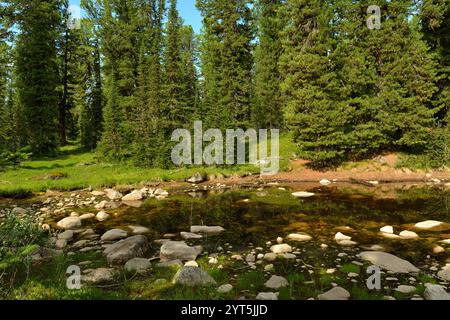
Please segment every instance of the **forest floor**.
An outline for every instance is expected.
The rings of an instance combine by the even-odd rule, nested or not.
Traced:
[[[127,185],[144,185],[157,183],[168,187],[182,184],[186,179],[199,172],[211,178],[210,183],[241,184],[253,183],[258,180],[263,180],[267,182],[290,182],[317,183],[323,179],[341,183],[382,183],[405,182],[413,183],[428,182],[450,182],[450,169],[445,167],[440,169],[434,169],[428,168],[413,158],[400,154],[386,154],[370,160],[355,162],[348,162],[337,168],[323,171],[318,171],[310,168],[307,161],[295,159],[295,146],[284,137],[281,144],[281,160],[279,173],[271,176],[259,176],[260,169],[251,165],[212,167],[200,167],[165,169],[148,169],[136,167],[126,164],[113,164],[99,161],[95,153],[82,151],[76,144],[62,148],[59,156],[55,158],[34,159],[22,163],[18,168],[12,168],[0,173],[0,197],[18,198],[49,190],[64,191],[78,190],[90,187],[94,188]]]

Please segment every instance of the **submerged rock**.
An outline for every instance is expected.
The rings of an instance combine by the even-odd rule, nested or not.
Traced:
[[[163,244],[160,250],[160,260],[163,261],[179,260],[184,261],[196,261],[197,257],[203,250],[202,246],[191,247],[187,245],[184,241],[171,241],[169,240]]]
[[[137,235],[115,243],[109,246],[104,250],[104,254],[106,255],[108,263],[111,265],[115,265],[124,264],[128,261],[134,258],[138,257],[142,257],[148,249],[148,240],[145,236]]]
[[[380,230],[380,232],[389,234],[393,234],[394,232],[394,230],[392,226],[384,226],[386,227],[382,227]]]
[[[198,240],[203,238],[203,236],[195,233],[187,232],[181,232],[180,235],[183,239],[188,240]]]
[[[430,220],[426,221],[420,222],[415,225],[416,228],[424,230],[429,230],[437,228],[442,226],[444,223],[439,221]]]
[[[216,285],[216,281],[207,273],[200,268],[196,267],[184,267],[178,271],[174,277],[173,282],[175,284],[192,287],[199,286],[203,286]]]
[[[409,262],[405,260],[388,253],[375,251],[369,252],[363,252],[358,255],[363,259],[370,262],[375,265],[377,265],[385,270],[390,271],[396,273],[408,273],[412,272],[416,273],[420,271],[420,270]]]
[[[312,237],[306,234],[290,234],[289,236],[288,234],[288,239],[294,241],[300,242],[304,242],[312,240]]]
[[[220,226],[191,226],[191,233],[198,233],[210,235],[216,235],[221,233],[226,230],[222,227]]]
[[[410,231],[403,231],[399,234],[402,239],[415,239],[419,238],[418,234],[414,232]]]

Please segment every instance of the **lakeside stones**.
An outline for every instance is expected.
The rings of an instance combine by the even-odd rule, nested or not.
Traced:
[[[66,239],[58,239],[55,244],[55,248],[58,249],[64,249],[67,245],[68,243]]]
[[[264,256],[264,260],[271,262],[275,261],[277,258],[277,254],[273,253],[266,253]]]
[[[130,193],[126,195],[121,198],[122,201],[129,202],[140,201],[145,199],[147,195],[147,192],[144,190],[135,190]]]
[[[191,287],[202,286],[216,285],[216,282],[208,273],[197,267],[184,267],[180,269],[174,277],[173,282],[175,284]]]
[[[164,262],[165,261],[177,260],[186,261],[196,261],[197,257],[203,250],[202,246],[191,247],[187,245],[184,241],[171,241],[169,240],[163,244],[160,250],[160,260]]]
[[[122,239],[127,237],[128,235],[129,234],[125,231],[120,229],[113,229],[106,232],[101,236],[101,240],[104,241],[114,241]]]
[[[99,222],[103,222],[107,220],[108,218],[109,220],[110,215],[108,214],[104,211],[100,211],[96,216],[96,218]]]
[[[92,213],[87,213],[85,214],[84,214],[79,217],[81,221],[83,221],[93,219],[97,216],[96,215]]]
[[[330,290],[318,296],[319,301],[320,300],[333,300],[331,301],[338,300],[348,300],[350,297],[350,293],[346,290],[343,288],[339,287],[335,287]]]
[[[292,252],[292,248],[290,245],[286,244],[279,244],[271,246],[270,250],[271,250],[273,254],[281,254],[288,253]],[[267,260],[266,258],[267,254],[266,253],[265,259]]]
[[[69,230],[78,228],[82,226],[82,223],[80,218],[75,216],[71,216],[63,219],[58,222],[57,225],[59,228]]]
[[[344,246],[353,246],[357,244],[357,243],[351,240],[352,238],[343,234],[340,232],[338,232],[335,236],[335,240],[339,245]]]
[[[376,251],[366,251],[368,252],[363,252],[359,254],[360,258],[384,269],[396,273],[411,273],[409,272],[417,273],[421,271],[410,262],[388,253]]]
[[[295,192],[291,194],[293,195],[292,196],[296,197],[297,198],[309,198],[315,196],[315,194],[310,192]]]
[[[144,273],[151,269],[151,264],[149,260],[148,259],[140,258],[134,258],[128,261],[127,261],[124,267],[126,271],[130,272],[143,273]]]
[[[196,184],[204,182],[206,180],[204,175],[200,174],[202,173],[197,172],[190,178],[186,180],[188,182],[192,184]]]
[[[300,242],[304,242],[312,240],[312,237],[306,234],[291,234],[286,237],[290,240]]]
[[[439,246],[434,246],[433,249],[433,254],[440,254],[445,252],[445,249],[443,247]]]
[[[450,300],[450,294],[446,292],[445,288],[444,287],[440,285],[436,285],[428,283],[424,285],[426,288],[424,292],[424,296],[426,300],[439,300],[441,301],[446,300]]]
[[[273,275],[265,284],[266,287],[272,289],[278,289],[283,287],[287,287],[289,284],[287,280],[284,277]]]
[[[104,250],[107,260],[110,265],[117,265],[124,264],[128,261],[134,258],[142,257],[148,248],[148,240],[145,236],[137,235],[115,243],[109,246]]]
[[[190,231],[192,233],[197,233],[209,235],[216,235],[221,233],[226,230],[223,227],[219,226],[191,226]]]

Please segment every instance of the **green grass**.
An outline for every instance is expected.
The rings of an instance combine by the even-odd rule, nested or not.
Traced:
[[[226,176],[237,174],[259,173],[260,169],[252,165],[227,166],[219,167],[196,167],[165,169],[136,167],[126,163],[107,163],[98,161],[95,153],[82,151],[76,144],[61,148],[58,158],[41,158],[23,162],[17,169],[10,169],[4,172],[0,172],[0,197],[21,198],[29,196],[33,193],[49,190],[64,191],[78,190],[89,187],[97,188],[104,187],[110,187],[123,184],[136,184],[149,182],[170,181],[182,181],[198,172],[206,174],[216,174],[220,173]],[[283,159],[280,164],[281,170],[286,169],[295,147],[288,136],[282,136],[280,140],[280,155]]]

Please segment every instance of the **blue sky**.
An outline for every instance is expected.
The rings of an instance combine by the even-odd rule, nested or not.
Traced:
[[[185,24],[189,24],[192,25],[196,33],[199,33],[201,30],[201,16],[198,10],[196,9],[195,4],[196,0],[178,0],[178,7],[181,15],[185,21]],[[80,0],[70,0],[70,3],[73,4],[79,5]]]

